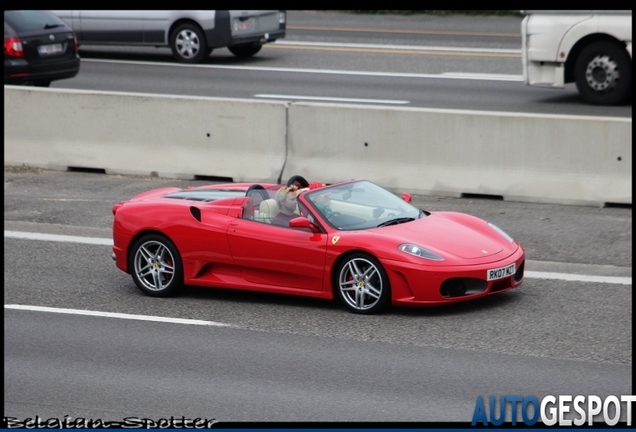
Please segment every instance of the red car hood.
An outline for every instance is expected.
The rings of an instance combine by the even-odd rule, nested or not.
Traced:
[[[452,255],[466,259],[474,259],[491,257],[509,249],[507,253],[512,253],[516,247],[498,234],[483,221],[472,217],[465,222],[460,222],[443,214],[433,214],[428,217],[407,223],[379,228],[376,233],[386,235],[405,243],[412,243],[430,250],[443,256]]]

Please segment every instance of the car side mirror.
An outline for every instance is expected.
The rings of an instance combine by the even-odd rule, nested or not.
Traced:
[[[319,227],[308,219],[301,216],[302,217],[297,217],[289,221],[289,226],[292,228],[299,228],[308,229],[315,233],[320,231]]]
[[[407,192],[403,192],[402,194],[402,198],[405,202],[410,203],[412,202],[412,198],[411,194]]]

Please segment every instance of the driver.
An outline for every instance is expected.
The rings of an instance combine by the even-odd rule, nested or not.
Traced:
[[[299,216],[295,212],[297,205],[297,198],[298,188],[294,185],[288,187],[286,186],[280,188],[277,193],[275,198],[279,208],[280,212],[272,219],[271,223],[274,225],[289,227],[289,221]]]

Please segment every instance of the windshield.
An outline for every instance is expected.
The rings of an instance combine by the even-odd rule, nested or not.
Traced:
[[[307,197],[317,213],[334,228],[341,230],[359,230],[375,228],[409,222],[427,216],[424,212],[406,202],[394,194],[382,188],[371,182],[362,180],[318,189],[307,193]]]

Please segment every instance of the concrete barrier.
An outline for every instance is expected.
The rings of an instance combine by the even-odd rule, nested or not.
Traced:
[[[460,196],[464,194],[498,195],[507,200],[575,204],[632,203],[632,120],[625,119],[558,115],[341,105],[337,104],[295,103],[289,107],[289,146],[283,178],[299,173],[308,178],[332,182],[353,178],[366,178],[392,190],[432,195]]]
[[[23,165],[65,170],[71,167],[104,169],[108,173],[157,175],[162,177],[191,178],[198,176],[230,178],[235,181],[265,182],[300,174],[312,181],[334,182],[354,178],[366,178],[391,190],[433,195],[460,196],[464,194],[497,195],[507,200],[592,205],[632,203],[632,119],[368,106],[300,102],[296,103],[68,90],[5,86],[5,165]]]
[[[108,173],[150,175],[178,178],[192,178],[196,176],[224,177],[239,181],[259,181],[279,178],[285,157],[287,103],[281,102],[247,101],[210,98],[70,90],[4,86],[5,165],[23,165],[65,170],[69,167],[103,169]]]

